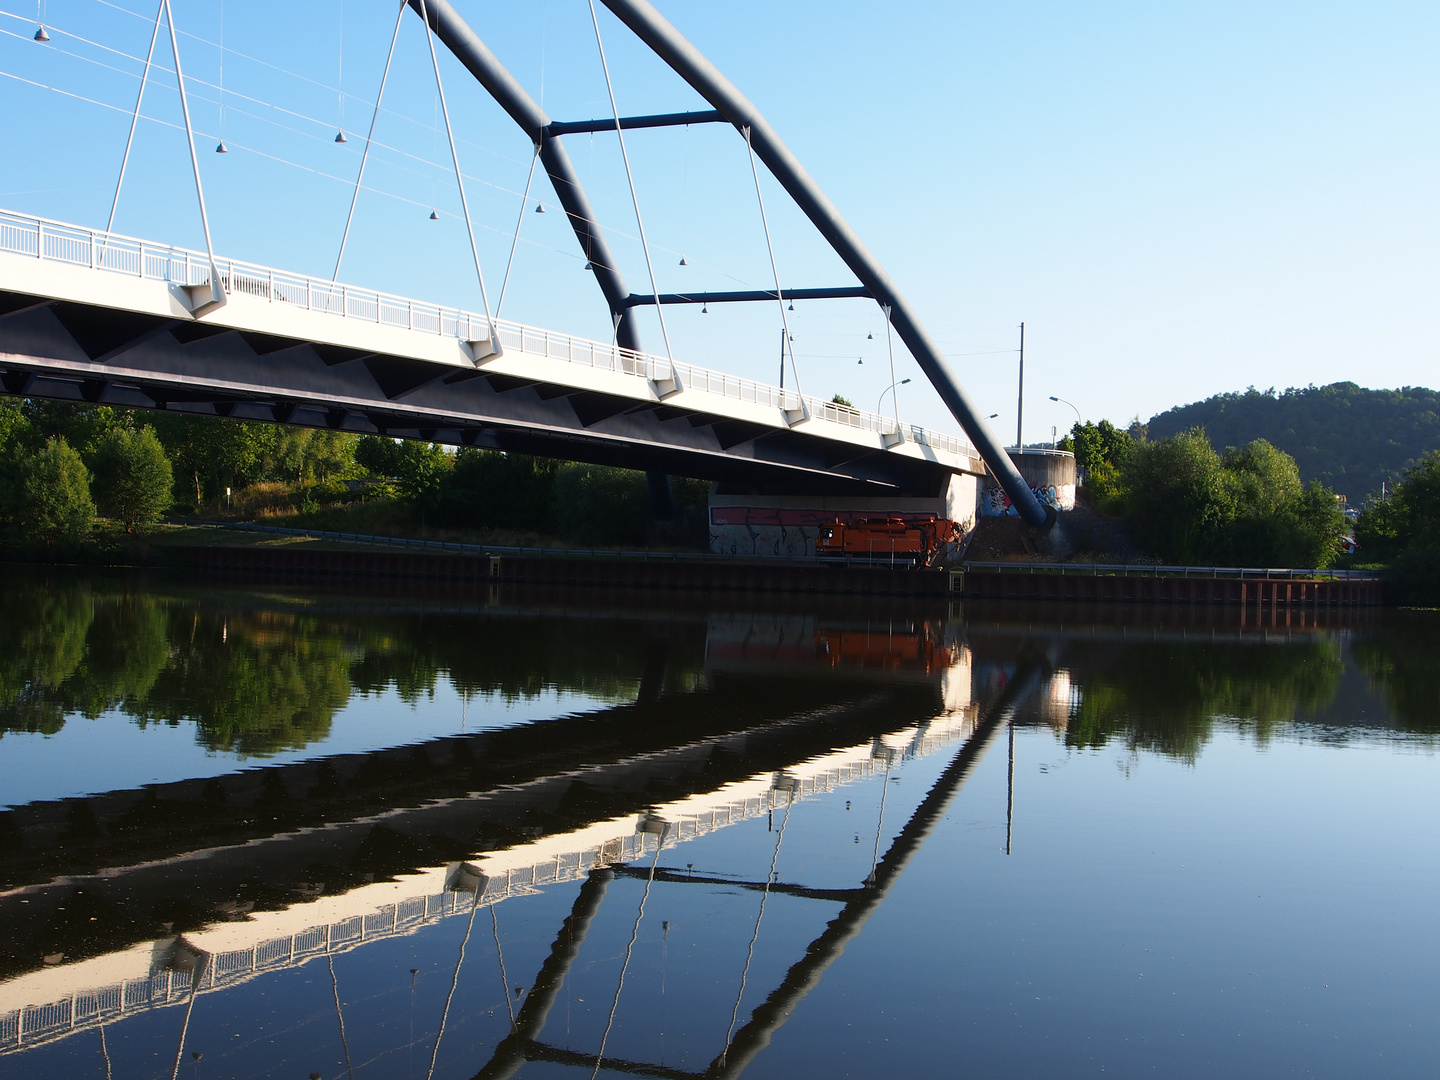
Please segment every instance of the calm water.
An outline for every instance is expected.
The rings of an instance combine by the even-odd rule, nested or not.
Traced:
[[[1398,612],[1246,619],[1239,610],[902,609],[790,601],[775,610],[570,595],[353,595],[8,572],[0,588],[0,1077],[413,1078],[644,1076],[1434,1076],[1440,1069],[1440,616]]]

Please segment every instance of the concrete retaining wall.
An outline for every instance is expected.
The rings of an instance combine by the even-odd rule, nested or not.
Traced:
[[[819,528],[836,520],[848,523],[867,517],[900,517],[907,520],[935,517],[958,521],[966,532],[974,527],[979,507],[979,477],[967,474],[953,475],[946,491],[933,497],[890,497],[850,498],[811,496],[728,494],[713,490],[709,502],[710,551],[715,554],[756,558],[800,558],[813,556]]]

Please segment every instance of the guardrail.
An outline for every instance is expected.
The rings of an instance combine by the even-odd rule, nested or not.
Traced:
[[[1081,576],[1166,577],[1260,580],[1318,580],[1379,581],[1382,575],[1374,572],[1332,569],[1267,568],[1174,566],[1143,564],[1099,564],[986,561],[965,561],[960,565],[966,572],[1018,572]]]
[[[215,269],[226,292],[296,306],[306,310],[465,341],[489,340],[489,323],[484,315],[230,259],[216,259]],[[0,210],[0,251],[186,287],[203,286],[211,283],[211,264],[207,254],[117,234]],[[810,416],[900,441],[907,440],[960,457],[979,458],[975,448],[966,440],[806,395],[677,361],[673,367],[682,387],[793,412],[804,409]],[[657,381],[671,378],[672,364],[667,358],[497,318],[493,323],[502,348]]]

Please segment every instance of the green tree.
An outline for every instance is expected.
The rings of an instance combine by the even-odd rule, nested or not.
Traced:
[[[94,457],[94,499],[102,513],[123,521],[127,533],[158,520],[172,502],[173,471],[169,460],[153,428],[147,426],[139,431],[120,429],[113,431],[99,444]]]
[[[464,449],[456,456],[453,469],[446,475],[440,495],[437,520],[448,525],[544,531],[554,529],[554,482],[558,463],[550,459],[478,449]]]
[[[578,463],[566,463],[555,472],[555,522],[562,535],[585,544],[627,544],[644,542],[650,516],[648,488],[644,472]]]
[[[1248,565],[1300,567],[1326,567],[1335,559],[1344,521],[1337,499],[1322,483],[1302,484],[1295,460],[1266,441],[1258,438],[1240,449],[1228,448],[1223,460],[1235,494],[1236,516],[1219,541],[1214,556],[1218,561]]]
[[[445,477],[453,465],[452,458],[437,444],[411,440],[400,442],[396,475],[397,485],[402,496],[421,509],[422,514],[432,509]]]
[[[15,518],[23,505],[24,493],[22,467],[34,447],[36,437],[33,426],[24,413],[21,401],[12,398],[0,399],[0,519],[8,521]]]
[[[1116,427],[1108,421],[1076,423],[1067,437],[1061,440],[1058,448],[1073,451],[1086,494],[1098,505],[1105,507],[1111,506],[1124,489],[1120,468],[1128,459],[1136,440],[1127,432]]]
[[[60,435],[78,452],[88,465],[101,444],[115,431],[130,430],[133,426],[133,414],[128,410],[117,410],[111,407],[86,404],[37,400],[25,400],[23,409],[40,441]]]
[[[1242,515],[1262,516],[1282,513],[1301,497],[1303,488],[1295,460],[1263,439],[1255,439],[1240,449],[1228,448],[1223,458],[1224,466],[1233,478],[1238,511]]]
[[[256,472],[259,479],[291,482],[322,481],[351,474],[356,470],[355,453],[359,437],[352,433],[322,429],[288,426],[275,428],[272,436],[260,454]]]
[[[1364,510],[1357,525],[1357,535],[1364,561],[1387,564],[1393,595],[1403,603],[1440,605],[1440,453],[1430,453],[1408,471],[1389,499],[1373,503]]]
[[[95,509],[90,493],[90,476],[79,454],[59,435],[47,440],[43,448],[24,462],[22,467],[23,511],[28,528],[48,544],[59,540],[78,541],[87,537],[92,529]]]
[[[355,447],[355,462],[373,476],[393,480],[400,493],[420,514],[422,521],[435,513],[442,501],[442,489],[455,461],[440,445],[416,440],[400,440],[376,436],[363,436]]]
[[[176,499],[200,507],[208,496],[216,496],[225,486],[241,486],[256,478],[257,467],[278,437],[274,425],[183,413],[157,413],[151,419],[157,435],[171,461],[176,481]]]
[[[400,465],[400,441],[382,436],[364,435],[359,438],[354,451],[356,463],[377,479],[394,479],[398,477]]]
[[[1122,469],[1126,513],[1138,543],[1168,562],[1199,564],[1210,557],[1223,530],[1235,519],[1237,506],[1234,491],[1223,462],[1201,430],[1195,429],[1161,440],[1136,442]]]
[[[1260,391],[1252,387],[1243,392],[1217,395],[1200,402],[1171,409],[1150,419],[1150,435],[1160,438],[1202,425],[1217,446],[1240,446],[1262,437],[1295,458],[1302,480],[1322,482],[1335,491],[1346,493],[1355,504],[1386,481],[1394,485],[1427,451],[1440,447],[1440,391],[1415,386],[1398,389],[1365,389],[1349,381],[1323,386]]]

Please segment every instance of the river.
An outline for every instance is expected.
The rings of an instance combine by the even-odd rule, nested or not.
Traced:
[[[453,589],[414,585],[350,589],[6,569],[0,580],[0,1077],[323,1078],[920,1076],[1433,1077],[1440,989],[1440,612],[933,604]]]

